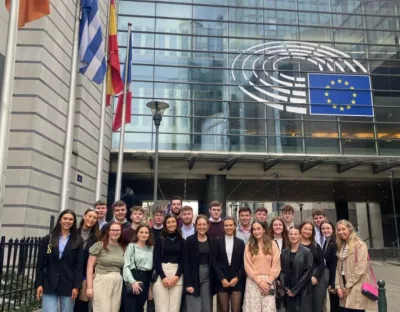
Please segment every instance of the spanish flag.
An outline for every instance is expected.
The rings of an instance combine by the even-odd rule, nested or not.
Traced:
[[[118,52],[117,28],[116,17],[115,0],[111,0],[110,14],[109,23],[109,45],[108,50],[109,56],[108,61],[107,76],[107,97],[106,104],[107,106],[111,104],[111,96],[119,93],[123,91],[123,82],[121,77],[120,68],[120,64]]]
[[[39,19],[42,17],[50,14],[50,0],[20,0],[19,9],[19,13],[18,26],[19,28],[23,27],[27,23]],[[10,11],[11,3],[12,0],[6,0],[5,3],[7,10]]]

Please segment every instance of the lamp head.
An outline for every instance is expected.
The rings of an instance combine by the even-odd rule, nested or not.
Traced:
[[[163,116],[164,112],[169,106],[169,104],[165,102],[161,101],[154,100],[147,103],[146,105],[151,111],[154,117],[156,115],[161,115],[161,117]]]

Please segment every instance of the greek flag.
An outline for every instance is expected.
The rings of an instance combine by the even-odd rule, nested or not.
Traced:
[[[98,10],[98,0],[82,0],[82,8],[79,35],[79,59],[83,64],[80,68],[80,72],[94,82],[98,84],[102,83],[107,69],[105,55],[105,50],[101,26],[101,22]]]

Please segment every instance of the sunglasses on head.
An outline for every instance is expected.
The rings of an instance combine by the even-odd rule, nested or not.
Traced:
[[[93,211],[97,213],[98,212],[94,209],[96,208],[90,207],[89,206],[85,212],[86,213],[90,211]]]

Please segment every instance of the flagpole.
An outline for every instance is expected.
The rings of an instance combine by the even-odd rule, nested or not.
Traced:
[[[76,98],[76,81],[78,65],[78,50],[79,36],[80,14],[81,5],[80,4],[80,0],[76,0],[75,19],[73,43],[73,47],[72,56],[70,77],[69,90],[69,98],[67,116],[67,124],[65,138],[64,159],[62,177],[61,195],[60,204],[60,212],[64,211],[67,207],[69,196],[69,191],[71,167],[73,138],[74,121]]]
[[[107,106],[106,107],[107,89],[107,78],[106,76],[102,86],[102,99],[101,103],[100,124],[99,138],[98,142],[97,165],[96,180],[95,197],[95,201],[100,200],[101,196],[102,178],[103,168],[104,146],[105,125],[105,121]],[[107,17],[105,43],[105,54],[107,63],[108,65],[108,61],[109,55],[108,55],[110,22],[111,0],[108,0]]]
[[[117,174],[115,194],[115,201],[120,199],[122,180],[122,172],[123,162],[125,130],[126,108],[127,97],[128,85],[128,66],[132,66],[129,63],[129,54],[132,51],[128,51],[130,46],[131,34],[131,28],[132,24],[128,22],[128,36],[126,54],[125,66],[124,71],[125,75],[124,76],[124,83],[122,115],[119,147],[118,160]]]
[[[10,121],[12,106],[13,89],[15,65],[16,49],[18,25],[19,7],[19,0],[13,0],[11,3],[6,48],[4,69],[2,87],[2,92],[0,108],[0,185],[0,229],[3,227],[1,222],[5,195],[5,186],[7,163]]]

